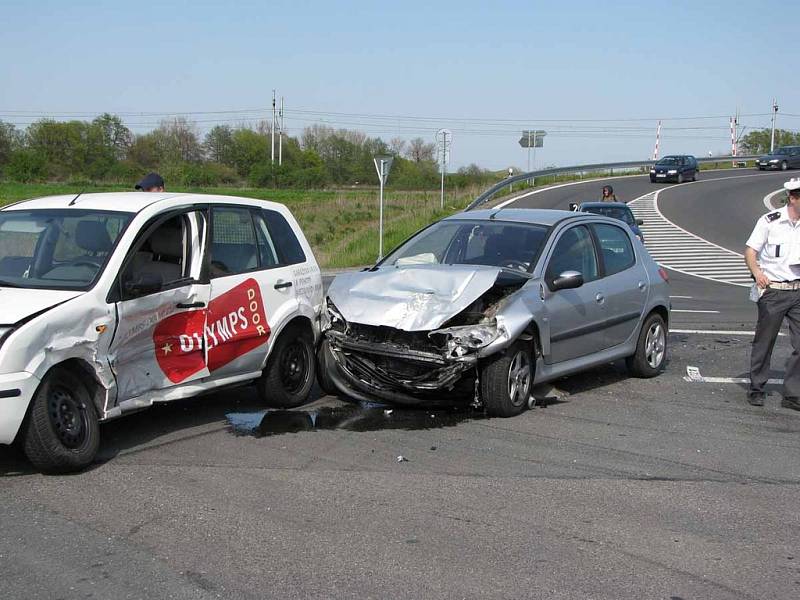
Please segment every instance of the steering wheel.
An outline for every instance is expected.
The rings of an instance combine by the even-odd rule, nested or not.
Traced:
[[[503,261],[501,266],[508,268],[512,268],[517,269],[523,271],[528,271],[528,264],[522,261],[517,260],[513,259],[507,259]]]

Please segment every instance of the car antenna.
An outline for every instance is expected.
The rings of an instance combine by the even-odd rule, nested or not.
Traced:
[[[496,215],[503,209],[501,208],[494,212],[489,216],[489,220],[494,220]]]
[[[79,197],[80,197],[84,190],[82,190],[69,202],[68,206],[73,206]]]

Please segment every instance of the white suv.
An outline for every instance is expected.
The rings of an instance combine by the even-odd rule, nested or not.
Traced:
[[[90,464],[100,443],[98,423],[161,402],[190,397],[223,386],[254,380],[264,401],[270,406],[296,406],[306,401],[315,378],[314,348],[319,335],[319,317],[323,293],[319,267],[295,219],[284,205],[239,197],[138,192],[55,196],[21,202],[0,210],[0,444],[10,444],[18,437],[30,462],[43,471],[70,471]]]

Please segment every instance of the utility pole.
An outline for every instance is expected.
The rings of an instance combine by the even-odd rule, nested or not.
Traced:
[[[531,130],[528,130],[527,135],[528,140],[527,165],[527,171],[531,173]]]
[[[444,207],[444,193],[445,175],[450,156],[450,150],[452,142],[452,132],[448,129],[441,129],[437,131],[436,138],[441,177],[441,195],[440,206],[442,210]]]
[[[771,137],[770,149],[770,153],[774,152],[775,136],[775,128],[776,116],[779,108],[777,104],[776,99],[773,99],[772,112]]]
[[[283,116],[284,114],[284,99],[282,96],[280,103],[279,120],[279,166],[282,165],[282,140],[284,128]]]
[[[661,120],[659,120],[657,126],[656,139],[653,156],[653,159],[655,162],[658,158],[659,146],[661,127]]]
[[[275,91],[273,88],[272,109],[272,116],[271,139],[271,163],[274,164],[275,160],[275,137],[276,115],[276,98]]]

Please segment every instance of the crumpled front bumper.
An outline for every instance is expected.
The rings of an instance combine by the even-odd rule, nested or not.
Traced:
[[[30,402],[40,383],[39,379],[32,374],[25,372],[5,374],[0,375],[0,444],[11,444],[14,440],[24,419]]]
[[[322,367],[326,368],[331,380],[341,392],[361,400],[379,399],[399,404],[430,404],[439,391],[451,391],[467,372],[475,367],[478,357],[473,354],[449,360],[438,354],[385,344],[351,340],[341,333],[327,330],[320,350]],[[410,372],[399,374],[386,367],[387,360],[409,367]]]

